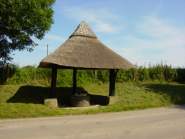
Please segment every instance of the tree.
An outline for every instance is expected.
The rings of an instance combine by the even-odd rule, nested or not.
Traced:
[[[52,5],[55,1],[56,0],[1,0],[0,3],[0,59],[4,61],[4,62],[9,61],[12,59],[10,55],[12,51],[17,50],[23,50],[25,49],[29,51],[33,50],[33,46],[37,44],[33,41],[36,39],[42,39],[45,33],[50,29],[51,25],[53,22],[52,18],[53,14]]]

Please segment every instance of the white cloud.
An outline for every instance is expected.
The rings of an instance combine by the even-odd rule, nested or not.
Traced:
[[[61,36],[53,34],[47,34],[44,39],[51,41],[58,41],[63,42],[64,40],[65,39]]]
[[[185,27],[179,27],[171,24],[163,19],[156,17],[144,17],[141,21],[137,23],[135,27],[136,29],[133,34],[119,38],[119,40],[114,40],[118,43],[123,44],[124,41],[124,47],[121,46],[117,47],[117,52],[132,61],[134,64],[143,65],[162,63],[169,64],[173,66],[185,66]],[[111,43],[113,47],[113,45],[115,44]]]
[[[158,39],[167,41],[168,40],[169,42],[169,38],[172,38],[172,42],[173,41],[180,43],[178,42],[185,44],[185,28],[180,28],[176,26],[170,24],[169,21],[165,21],[165,20],[158,17],[152,17],[146,16],[148,17],[144,17],[142,22],[138,27],[138,31],[149,37],[152,37],[154,39]]]
[[[95,28],[98,32],[102,32],[107,33],[117,32],[119,30],[117,28],[110,24],[102,21],[96,21]]]
[[[92,9],[81,7],[80,8],[74,7],[66,7],[68,8],[64,8],[64,14],[69,17],[78,21],[79,22],[83,20],[84,20],[90,23],[94,26],[94,30],[97,32],[108,33],[115,33],[119,31],[122,28],[118,23],[119,17],[116,15],[115,15],[108,10],[106,9],[100,9],[102,10],[96,9]]]

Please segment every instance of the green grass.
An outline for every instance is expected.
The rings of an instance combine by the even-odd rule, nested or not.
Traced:
[[[126,83],[117,83],[116,87],[117,97],[118,99],[116,103],[111,105],[105,106],[101,106],[97,108],[89,109],[75,109],[75,110],[59,108],[50,108],[42,104],[41,98],[47,97],[48,91],[49,88],[44,86],[32,86],[10,85],[0,85],[0,119],[9,118],[19,118],[30,117],[53,116],[65,115],[84,114],[88,114],[104,112],[114,112],[127,110],[148,108],[153,107],[168,106],[174,104],[185,104],[185,84],[167,83],[136,83],[128,82]],[[108,95],[108,83],[94,83],[92,84],[87,84],[82,87],[90,93],[98,95],[104,95],[104,96]]]

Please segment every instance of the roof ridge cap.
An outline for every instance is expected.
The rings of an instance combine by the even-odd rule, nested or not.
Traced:
[[[81,21],[81,22],[77,27],[73,33],[71,34],[69,38],[73,37],[74,36],[82,36],[86,37],[97,38],[95,33],[94,33],[90,27],[85,21]]]

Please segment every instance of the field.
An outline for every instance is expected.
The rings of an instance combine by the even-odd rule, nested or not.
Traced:
[[[120,111],[136,109],[140,109],[152,107],[169,106],[175,104],[185,104],[185,84],[169,83],[147,82],[124,82],[116,84],[117,102],[114,104],[106,106],[101,106],[96,108],[84,109],[74,109],[54,108],[50,108],[42,104],[43,98],[47,97],[49,91],[49,87],[44,85],[28,85],[24,84],[20,85],[9,85],[11,84],[4,85],[0,85],[0,119],[9,118],[21,118],[30,117],[53,116],[65,115],[80,114],[88,114],[104,112],[116,112]],[[92,94],[101,95],[108,95],[108,83],[102,83],[92,83],[81,85],[85,90]],[[60,91],[60,88],[57,90]]]

